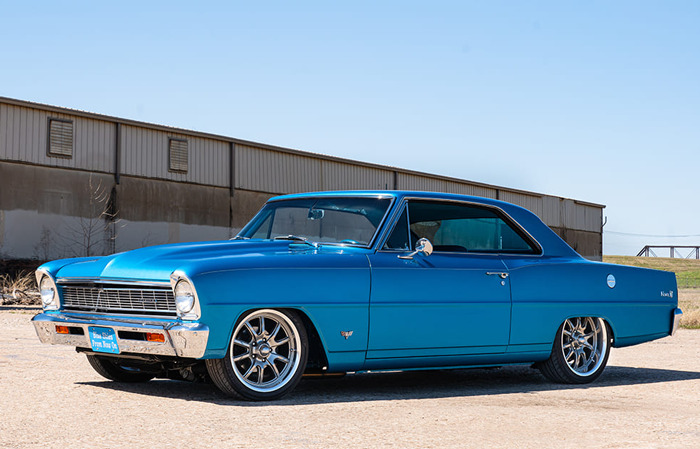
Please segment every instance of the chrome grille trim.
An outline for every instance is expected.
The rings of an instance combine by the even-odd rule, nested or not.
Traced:
[[[61,292],[61,304],[63,309],[68,310],[125,313],[134,312],[138,314],[176,316],[176,310],[174,294],[171,288],[145,287],[138,285],[132,286],[99,284],[77,285],[73,284],[59,285]]]

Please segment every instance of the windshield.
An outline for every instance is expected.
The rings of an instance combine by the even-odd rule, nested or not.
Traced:
[[[343,244],[369,246],[391,202],[391,198],[363,197],[350,197],[330,198],[314,198],[274,201],[267,204],[239,234],[237,238],[267,239],[284,238],[291,240],[306,240],[318,243]]]

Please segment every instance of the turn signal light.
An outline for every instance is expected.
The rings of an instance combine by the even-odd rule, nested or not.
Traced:
[[[154,342],[163,343],[165,342],[165,338],[163,334],[157,333],[146,333],[146,340],[150,342]]]
[[[66,326],[57,325],[56,328],[56,333],[61,334],[69,334],[70,332],[68,327]]]

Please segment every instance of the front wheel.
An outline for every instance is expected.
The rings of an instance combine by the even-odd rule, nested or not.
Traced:
[[[271,400],[279,398],[293,389],[299,382],[305,369],[308,353],[308,340],[305,328],[297,313],[290,311],[267,309],[249,311],[241,317],[235,327],[225,359],[206,359],[207,369],[214,383],[221,391],[230,396],[251,400]]]
[[[552,353],[549,359],[539,364],[538,368],[549,379],[557,383],[578,384],[588,383],[598,378],[602,373],[607,363],[610,351],[611,339],[607,324],[602,318],[594,317],[577,317],[568,319],[562,324],[557,333]]]

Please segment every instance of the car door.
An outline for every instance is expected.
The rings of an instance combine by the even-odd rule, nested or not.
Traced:
[[[418,200],[409,200],[381,249],[369,257],[371,266],[370,326],[367,358],[372,359],[501,353],[507,349],[510,330],[511,298],[508,270],[499,256],[504,240],[503,219],[493,210],[468,203]],[[410,253],[409,249],[420,237],[432,241],[434,250],[430,255],[416,254],[409,259],[399,257]]]

